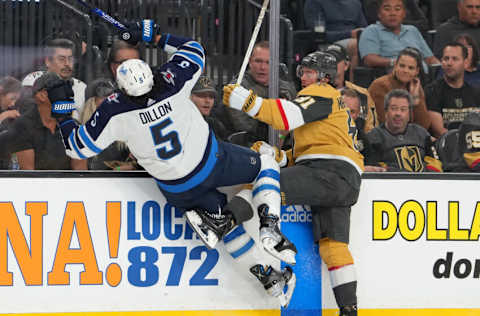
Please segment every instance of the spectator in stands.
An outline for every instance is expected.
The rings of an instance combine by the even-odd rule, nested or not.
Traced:
[[[12,77],[8,76],[0,79],[0,131],[6,129],[7,124],[11,123],[11,121],[19,117],[20,113],[16,108],[16,101],[19,99],[22,87],[20,81]]]
[[[354,84],[352,82],[345,80],[345,73],[349,68],[350,64],[348,56],[345,49],[341,46],[337,44],[330,44],[325,51],[336,57],[337,65],[337,74],[333,84],[339,91],[347,88],[355,90],[360,100],[360,111],[364,117],[364,123],[362,129],[365,133],[369,131],[378,124],[377,116],[375,108],[375,104],[367,89]]]
[[[305,22],[307,27],[314,30],[319,25],[325,26],[326,38],[329,43],[336,43],[347,49],[351,62],[349,79],[353,82],[353,70],[358,64],[358,40],[360,32],[368,25],[363,13],[361,0],[306,0],[304,7]]]
[[[351,117],[355,122],[355,124],[358,130],[357,135],[358,149],[361,153],[364,149],[365,145],[365,137],[366,133],[364,130],[366,115],[366,113],[362,111],[360,94],[354,90],[349,88],[341,90],[342,99],[345,105],[349,108]]]
[[[269,73],[269,63],[270,57],[269,44],[266,40],[255,44],[249,62],[249,69],[245,74],[243,79],[241,85],[247,89],[251,89],[256,94],[261,97],[268,97]],[[240,145],[250,146],[258,140],[268,141],[268,125],[262,122],[256,120],[250,117],[245,113],[236,109],[226,108],[226,114],[227,118],[224,121],[226,127],[231,129],[228,134],[245,131],[247,133],[246,138],[246,143]],[[280,79],[279,86],[279,97],[291,100],[296,96],[296,90],[292,82]],[[236,78],[231,82],[236,83]]]
[[[384,105],[385,111],[385,122],[368,133],[366,137],[368,146],[365,150],[365,164],[373,166],[378,165],[384,167],[388,171],[407,171],[412,172],[433,171],[442,172],[441,163],[437,160],[433,158],[433,146],[430,134],[426,129],[414,123],[409,123],[410,119],[411,107],[414,106],[412,98],[407,90],[399,89],[394,89],[387,94]]]
[[[8,76],[0,79],[0,134],[7,132],[8,128],[13,122],[16,119],[20,116],[20,112],[16,108],[16,102],[20,96],[21,87],[21,83],[17,79]],[[13,162],[11,158],[16,159],[16,157],[12,157],[7,151],[0,152],[0,170],[7,170],[12,169]]]
[[[457,42],[453,42],[446,45],[443,50],[442,61],[442,69],[444,73],[442,77],[427,85],[425,89],[426,101],[427,106],[431,120],[431,128],[433,136],[438,137],[445,133],[449,129],[457,128],[463,120],[465,116],[472,112],[478,112],[480,109],[480,91],[464,81],[464,74],[467,61],[468,51],[466,47]]]
[[[434,51],[436,56],[441,57],[442,55],[443,49],[447,43],[451,42],[458,34],[466,33],[473,37],[477,43],[480,43],[480,0],[457,0],[457,8],[458,16],[454,16],[444,23],[437,27],[437,31],[434,40]]]
[[[116,141],[109,146],[99,154],[88,159],[88,169],[93,170],[138,170],[138,165],[135,158],[131,156],[127,146],[124,142]],[[114,92],[115,88],[113,81],[105,78],[98,78],[87,85],[86,94],[87,101],[85,103],[85,107],[80,120],[80,124],[85,124],[100,105],[105,99]]]
[[[21,170],[83,170],[87,169],[87,161],[72,159],[66,156],[60,131],[57,127],[56,120],[51,117],[51,104],[48,97],[47,88],[51,86],[55,81],[62,80],[56,73],[51,72],[47,72],[35,81],[33,91],[34,101],[36,105],[31,110],[20,117],[14,122],[8,132],[8,151],[17,155],[19,165]]]
[[[427,110],[424,91],[421,84],[421,79],[423,72],[421,65],[422,61],[422,57],[419,51],[411,47],[407,47],[400,52],[395,64],[392,72],[373,81],[368,90],[374,100],[379,122],[384,123],[386,119],[385,117],[384,100],[386,95],[391,91],[395,89],[402,89],[408,91],[412,96],[414,104],[410,118],[413,122],[418,124],[427,129],[430,127],[430,117]]]
[[[112,45],[107,61],[110,72],[111,78],[115,79],[116,75],[116,71],[120,64],[125,61],[131,59],[141,59],[140,52],[137,47],[130,44],[122,40],[115,40]]]
[[[191,92],[191,97],[192,102],[196,105],[202,115],[209,125],[213,130],[218,138],[225,141],[228,135],[227,130],[223,123],[218,119],[212,116],[212,110],[214,106],[216,95],[215,85],[211,79],[206,76],[201,76],[196,83]]]
[[[455,38],[455,42],[460,43],[466,47],[468,52],[464,76],[464,80],[468,83],[476,88],[480,88],[480,66],[479,62],[480,58],[480,51],[478,46],[474,39],[468,34],[464,33],[459,35]],[[442,77],[444,72],[439,70],[438,77]]]
[[[455,41],[460,43],[464,45],[467,49],[468,54],[467,57],[467,63],[465,68],[464,79],[467,82],[471,85],[477,88],[480,88],[480,68],[479,70],[480,64],[480,50],[478,44],[473,37],[467,34],[461,34],[455,38]]]
[[[480,113],[470,113],[460,125],[459,129],[453,129],[442,135],[436,142],[436,150],[442,163],[443,172],[480,172]]]
[[[426,63],[431,64],[439,64],[438,59],[433,54],[431,50],[416,27],[412,25],[404,25],[403,22],[405,18],[406,12],[403,0],[379,0],[378,16],[379,20],[376,24],[369,25],[362,33],[359,43],[359,49],[360,55],[364,64],[370,67],[381,67],[390,68],[395,65],[395,61],[400,51],[407,47],[416,47],[422,54]]]
[[[429,22],[425,14],[419,5],[418,0],[405,0],[404,4],[406,11],[406,15],[403,24],[409,25],[413,25],[422,33],[426,33],[429,29]],[[363,0],[363,5],[366,19],[368,24],[374,24],[378,20],[378,16],[379,0]]]
[[[85,92],[86,84],[83,82],[73,77],[75,44],[70,40],[62,38],[58,38],[49,42],[45,48],[45,63],[47,71],[56,73],[61,78],[64,80],[73,80],[73,86],[75,105],[76,109],[73,113],[72,118],[79,119],[83,110],[85,99]]]

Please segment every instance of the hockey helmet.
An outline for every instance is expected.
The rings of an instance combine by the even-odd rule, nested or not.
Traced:
[[[303,67],[312,69],[318,72],[318,80],[325,78],[329,78],[330,80],[334,80],[336,76],[337,70],[337,62],[336,57],[332,54],[325,52],[319,51],[311,53],[304,57],[301,62],[297,67],[297,77],[301,78],[303,74]]]
[[[151,91],[154,83],[152,71],[148,64],[143,61],[139,59],[130,59],[123,62],[117,69],[117,73],[116,80],[119,88],[123,90],[127,95],[136,97],[144,95]]]

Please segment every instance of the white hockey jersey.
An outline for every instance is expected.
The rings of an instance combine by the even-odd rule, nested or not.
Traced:
[[[167,191],[176,193],[185,191],[197,185],[207,178],[216,162],[217,142],[213,133],[197,108],[190,99],[191,90],[202,72],[204,65],[204,51],[200,43],[166,34],[162,36],[159,45],[168,53],[173,53],[169,61],[158,69],[154,69],[155,86],[150,94],[151,98],[144,107],[133,102],[126,96],[119,92],[110,95],[84,125],[78,126],[73,119],[62,123],[61,128],[67,153],[72,158],[83,159],[96,155],[116,140],[125,142],[142,167],[158,180],[159,186]]]

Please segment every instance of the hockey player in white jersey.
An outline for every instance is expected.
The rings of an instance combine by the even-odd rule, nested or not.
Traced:
[[[224,240],[227,249],[234,258],[246,264],[271,295],[279,297],[283,306],[287,306],[295,286],[295,277],[289,266],[281,272],[263,264],[252,238],[246,234],[241,223],[252,218],[253,213],[246,197],[235,196],[227,205],[226,195],[218,191],[217,187],[249,183],[253,184],[252,204],[258,212],[260,220],[260,239],[265,250],[275,257],[289,264],[295,264],[296,247],[279,231],[280,198],[278,165],[269,155],[260,155],[246,148],[218,141],[189,97],[192,89],[203,70],[205,60],[203,47],[197,42],[164,33],[158,40],[158,46],[172,55],[167,63],[152,71],[146,63],[137,59],[125,61],[117,68],[117,84],[121,90],[109,96],[86,123],[80,126],[72,118],[67,95],[68,83],[59,84],[48,90],[52,108],[52,113],[59,123],[67,153],[71,157],[83,159],[96,155],[115,141],[124,141],[139,163],[156,181],[159,188],[169,203],[184,211],[189,223],[208,247],[213,248],[218,240]],[[129,34],[122,34],[123,39],[134,37],[136,30],[129,30]]]

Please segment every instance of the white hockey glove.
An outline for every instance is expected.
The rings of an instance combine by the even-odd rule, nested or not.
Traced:
[[[223,89],[224,93],[223,98],[223,103],[227,106],[239,110],[241,110],[253,117],[258,113],[261,107],[263,100],[264,99],[254,94],[252,90],[248,90],[241,86],[233,84],[225,85]]]
[[[275,159],[279,165],[279,167],[284,167],[286,166],[288,162],[286,153],[282,150],[263,141],[256,141],[251,147],[251,149],[259,153],[259,154],[263,154],[268,155]]]

